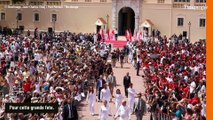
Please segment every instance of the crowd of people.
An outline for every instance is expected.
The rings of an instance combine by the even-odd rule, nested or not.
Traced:
[[[51,36],[45,33],[40,34],[39,38],[36,34],[34,38],[31,34],[23,35],[5,35],[1,34],[0,49],[0,88],[2,96],[0,100],[1,105],[0,110],[2,119],[6,118],[15,119],[45,119],[45,120],[49,119],[60,120],[64,118],[63,110],[69,107],[63,108],[68,103],[74,103],[74,108],[84,96],[89,86],[95,85],[96,81],[100,75],[107,75],[106,70],[108,69],[107,58],[110,50],[109,46],[103,43],[93,42],[90,38],[88,41],[88,35],[82,34],[76,34],[68,32],[64,32],[53,36]],[[5,114],[5,103],[47,103],[53,103],[57,102],[60,105],[58,114],[40,114],[18,113]]]
[[[195,43],[191,43],[180,35],[180,36],[173,35],[171,38],[161,37],[156,37],[159,39],[150,39],[149,41],[143,42],[141,46],[139,47],[140,51],[140,56],[142,60],[142,67],[144,74],[142,77],[146,80],[144,81],[146,90],[145,94],[147,102],[149,105],[149,110],[151,113],[150,119],[155,120],[159,112],[165,116],[169,116],[175,120],[206,120],[206,44],[204,40],[196,41]]]
[[[126,46],[122,49],[116,49],[112,50],[111,46],[98,41],[99,37],[95,34],[77,34],[69,32],[63,32],[59,34],[51,35],[44,33],[38,33],[38,29],[36,29],[33,38],[29,31],[26,35],[0,35],[0,89],[3,97],[0,100],[1,107],[0,108],[1,119],[23,119],[35,120],[39,119],[48,120],[78,120],[77,106],[82,99],[86,98],[90,114],[94,116],[94,106],[96,101],[104,103],[100,108],[99,116],[101,120],[108,120],[109,115],[112,115],[109,104],[110,101],[115,103],[117,113],[112,117],[122,120],[127,120],[131,118],[131,114],[135,114],[138,120],[141,120],[143,116],[146,112],[150,112],[150,119],[154,120],[159,119],[163,120],[166,118],[158,118],[158,112],[175,120],[205,120],[206,114],[206,56],[205,41],[200,41],[191,43],[182,37],[174,35],[170,38],[162,37],[158,34],[154,37],[144,39],[140,41],[128,41]],[[120,89],[114,89],[117,85],[116,79],[113,70],[119,60],[122,69],[125,63],[132,63],[136,70],[136,75],[140,77],[139,70],[143,71],[142,79],[144,80],[145,93],[137,93],[134,88],[128,72],[123,79],[124,92],[129,101],[125,101],[121,93]],[[56,114],[44,113],[40,114],[24,113],[12,113],[8,114],[4,112],[6,103],[55,103],[56,101],[59,105],[59,112]],[[140,97],[144,95],[146,99],[144,100]],[[111,58],[111,64],[107,61]]]

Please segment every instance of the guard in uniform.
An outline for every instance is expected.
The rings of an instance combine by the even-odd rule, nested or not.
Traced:
[[[124,61],[124,57],[125,55],[124,51],[121,51],[120,54],[120,60],[121,68],[123,68]]]
[[[112,53],[111,60],[112,58],[112,66],[115,67],[116,65],[116,54],[114,50]]]

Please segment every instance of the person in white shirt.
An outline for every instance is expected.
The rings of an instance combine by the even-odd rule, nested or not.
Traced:
[[[10,96],[7,94],[6,93],[5,98],[2,99],[2,105],[1,105],[4,110],[5,108],[5,104],[8,103],[12,103],[13,102],[11,97],[10,99]]]
[[[193,70],[195,75],[196,71],[198,73],[200,68],[198,66],[194,66]]]
[[[115,116],[114,119],[116,120],[119,116],[119,120],[129,120],[130,118],[130,110],[128,106],[126,105],[126,101],[124,101],[126,100],[122,101],[122,104],[117,111]]]
[[[193,93],[196,88],[196,84],[195,81],[192,81],[190,84],[190,93]]]
[[[35,87],[35,92],[39,94],[41,93],[40,87],[41,88],[40,82],[36,81],[34,85]]]
[[[131,82],[128,89],[128,107],[130,108],[130,112],[133,113],[133,109],[135,100],[135,96],[138,94],[136,92],[133,88],[132,89],[133,85]]]
[[[206,118],[206,98],[205,100],[201,102],[201,108],[202,106],[201,112],[201,116]]]
[[[121,105],[123,98],[122,94],[121,93],[120,89],[118,89],[116,90],[115,101],[115,105],[117,111]]]
[[[97,34],[95,34],[93,35],[94,43],[98,42],[97,41]]]
[[[106,100],[107,102],[108,104],[111,98],[111,95],[110,90],[107,88],[107,84],[104,84],[104,88],[101,90],[100,97],[101,101],[105,101]]]
[[[100,115],[99,113],[100,120],[109,120],[110,110],[109,105],[108,105],[106,100],[102,103],[104,104],[99,108],[101,108],[100,111]]]
[[[90,87],[87,95],[87,100],[89,107],[90,114],[93,116],[94,114],[94,107],[96,99],[96,93],[94,91],[93,87]]]

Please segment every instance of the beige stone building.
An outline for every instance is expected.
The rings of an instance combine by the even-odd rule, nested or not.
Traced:
[[[21,3],[12,3],[12,0],[0,0],[0,13],[1,11],[0,20],[1,18],[0,24],[1,26],[14,28],[22,26],[24,27],[24,30],[33,30],[37,27],[41,30],[46,31],[51,28],[56,31],[61,31],[68,30],[74,32],[97,32],[101,28],[107,29],[108,28],[112,29],[117,28],[120,35],[123,35],[128,28],[131,32],[147,30],[150,36],[152,34],[152,30],[158,30],[162,32],[160,34],[170,36],[175,33],[176,35],[183,34],[188,37],[193,41],[206,38],[206,0],[24,0],[27,2]]]

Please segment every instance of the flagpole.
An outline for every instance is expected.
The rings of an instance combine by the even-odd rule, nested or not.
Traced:
[[[17,13],[16,20],[16,29],[18,29],[18,15]]]
[[[107,31],[109,28],[109,17],[108,13],[106,17],[107,19]]]

